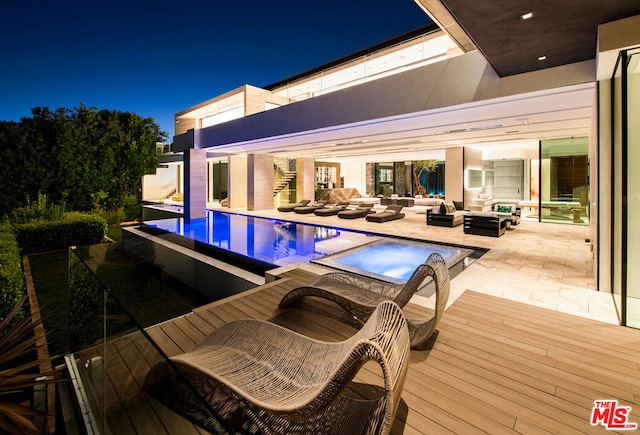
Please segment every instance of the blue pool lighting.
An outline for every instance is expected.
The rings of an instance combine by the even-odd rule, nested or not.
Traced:
[[[479,258],[485,251],[443,244],[395,238],[382,235],[335,228],[213,210],[208,210],[206,217],[187,220],[181,217],[146,221],[140,228],[168,237],[179,236],[182,245],[194,244],[197,250],[217,257],[221,254],[220,260],[238,263],[259,274],[271,268],[297,263],[315,263],[392,282],[405,282],[417,266],[425,261],[431,252],[439,252],[445,259],[450,268],[461,264],[465,266],[475,258]]]
[[[385,238],[371,243],[350,249],[346,251],[317,259],[312,262],[346,271],[361,274],[382,280],[397,283],[406,282],[417,267],[426,261],[430,254],[434,252],[441,254],[450,268],[465,260],[474,254],[474,250],[470,249],[439,244],[398,239]]]

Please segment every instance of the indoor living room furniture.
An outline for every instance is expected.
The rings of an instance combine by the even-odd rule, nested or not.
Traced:
[[[504,218],[499,216],[494,212],[470,212],[464,216],[464,234],[471,234],[495,237],[501,237],[506,231],[507,227],[511,226],[510,221]]]

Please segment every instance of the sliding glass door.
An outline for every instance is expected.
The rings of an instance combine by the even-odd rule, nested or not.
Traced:
[[[612,227],[611,235],[612,243],[612,279],[611,286],[620,316],[622,325],[640,328],[640,270],[637,266],[640,262],[640,227],[637,223],[640,218],[640,173],[637,169],[640,165],[640,125],[636,122],[640,115],[640,48],[621,51],[611,82],[612,118],[612,175],[613,201],[611,209]]]
[[[228,197],[228,162],[224,161],[209,161],[207,166],[208,172],[208,178],[209,182],[207,183],[208,189],[207,202],[220,202]]]
[[[550,140],[540,141],[540,200],[539,205],[540,221],[583,225],[588,224],[588,175],[589,171],[588,152],[588,141],[587,137]]]

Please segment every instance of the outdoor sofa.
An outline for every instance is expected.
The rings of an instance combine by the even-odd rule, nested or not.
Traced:
[[[513,227],[520,224],[521,216],[521,211],[517,205],[513,204],[495,204],[493,207],[493,211],[500,217],[504,218],[510,221],[511,226]]]
[[[457,208],[453,203],[447,204],[443,202],[438,208],[438,206],[427,209],[426,220],[428,225],[438,226],[453,227],[463,224],[463,217],[469,212]],[[459,204],[457,205],[460,207],[463,205]]]
[[[506,233],[507,226],[511,224],[508,220],[494,212],[472,212],[464,215],[464,234],[471,234],[495,237],[499,237]]]

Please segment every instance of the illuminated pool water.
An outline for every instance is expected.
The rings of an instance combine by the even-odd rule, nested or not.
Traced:
[[[311,225],[245,215],[214,210],[209,210],[206,217],[186,220],[181,217],[149,221],[144,222],[144,227],[182,236],[205,245],[240,255],[274,267],[301,262],[307,263],[314,259],[335,253],[376,240],[380,237],[369,234],[330,227]]]
[[[312,262],[347,271],[365,275],[386,281],[398,283],[407,281],[416,268],[426,260],[432,252],[436,252],[442,255],[450,269],[455,268],[459,265],[466,267],[477,255],[473,249],[399,239],[385,238],[374,242],[339,253],[313,260]]]
[[[222,261],[230,261],[224,257],[225,253],[247,260],[241,266],[260,274],[269,269],[295,263],[315,263],[392,282],[405,282],[417,266],[425,261],[431,252],[439,252],[445,259],[450,269],[457,265],[463,268],[486,251],[442,244],[396,238],[382,235],[261,217],[251,216],[214,210],[208,210],[207,217],[188,220],[179,217],[146,221],[142,227],[163,234],[177,235],[196,244],[197,250],[216,256],[223,254]]]

